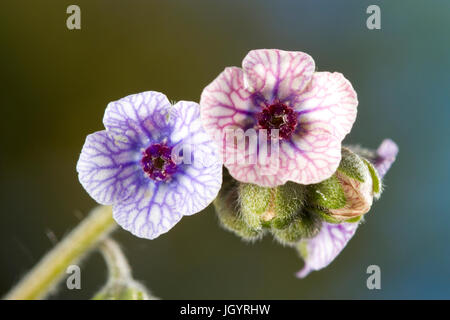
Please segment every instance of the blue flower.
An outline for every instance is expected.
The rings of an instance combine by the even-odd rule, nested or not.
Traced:
[[[185,215],[192,215],[202,210],[215,199],[222,183],[222,164],[215,145],[204,131],[199,116],[199,105],[193,102],[181,101],[172,106],[164,94],[151,91],[132,95],[111,103],[107,106],[103,121],[106,130],[96,132],[87,136],[77,166],[80,182],[93,199],[104,205],[112,205],[114,218],[120,226],[139,237],[153,239],[169,230]]]

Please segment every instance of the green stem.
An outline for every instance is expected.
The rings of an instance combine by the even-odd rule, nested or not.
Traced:
[[[12,300],[31,300],[44,298],[49,292],[61,279],[69,265],[75,264],[91,249],[108,235],[117,226],[112,216],[112,208],[109,206],[100,206],[92,210],[92,212],[80,224],[49,252],[45,255],[37,265],[8,293],[5,299]]]
[[[99,244],[99,248],[107,264],[109,274],[107,282],[92,298],[94,300],[153,300],[158,298],[151,295],[149,291],[143,285],[132,278],[130,266],[118,243],[108,237]]]
[[[120,247],[113,239],[107,238],[100,243],[99,247],[102,253],[108,267],[109,277],[110,280],[126,280],[131,279],[131,272],[129,264]]]

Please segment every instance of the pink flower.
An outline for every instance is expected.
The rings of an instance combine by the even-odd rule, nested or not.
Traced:
[[[357,95],[349,81],[341,73],[315,72],[315,61],[306,53],[263,49],[250,51],[243,61],[243,68],[228,67],[210,84],[204,90],[200,99],[202,121],[205,129],[213,138],[219,146],[230,174],[239,181],[269,187],[278,186],[290,181],[302,184],[318,183],[330,177],[336,170],[341,159],[341,141],[350,131],[356,117],[357,109]],[[258,138],[252,141],[253,135]]]

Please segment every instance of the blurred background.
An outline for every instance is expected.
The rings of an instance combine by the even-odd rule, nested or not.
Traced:
[[[171,100],[199,100],[201,91],[227,66],[239,66],[247,51],[257,48],[275,48],[308,52],[315,60],[319,71],[340,71],[352,82],[360,101],[357,121],[345,141],[375,148],[386,137],[393,138],[400,147],[399,157],[385,178],[386,190],[344,251],[328,268],[311,274],[304,280],[295,279],[294,273],[304,265],[294,250],[280,246],[269,237],[250,245],[220,227],[212,207],[199,214],[185,218],[170,232],[152,241],[137,238],[122,230],[113,235],[122,245],[133,268],[134,277],[147,285],[156,296],[165,299],[217,299],[228,298],[289,299],[344,298],[357,299],[450,298],[450,213],[449,209],[450,151],[450,1],[285,1],[237,0],[217,1],[203,0],[179,1],[109,0],[39,1],[3,0],[0,5],[1,72],[0,183],[0,292],[1,296],[96,205],[78,182],[75,167],[86,134],[103,129],[102,118],[107,103],[133,93],[149,90],[163,91]],[[53,299],[89,299],[106,280],[106,269],[100,254],[94,253],[82,264],[82,289],[70,291],[63,285]],[[368,290],[366,268],[373,263],[381,267],[382,290]],[[81,30],[67,30],[66,9],[72,3],[81,7]],[[368,30],[366,9],[372,3],[381,7],[381,30]]]

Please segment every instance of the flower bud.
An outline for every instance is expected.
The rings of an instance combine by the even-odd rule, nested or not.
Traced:
[[[234,233],[245,240],[252,241],[259,239],[263,235],[263,231],[255,229],[249,226],[243,218],[241,211],[239,199],[239,184],[227,174],[226,170],[224,170],[224,179],[222,187],[217,197],[213,202],[221,225],[226,229]]]
[[[288,226],[303,206],[305,195],[305,187],[291,182],[288,182],[284,185],[273,188],[262,187],[252,184],[247,184],[241,183],[239,186],[239,197],[242,216],[246,223],[256,231],[264,227],[272,227],[278,229],[282,229]]]
[[[293,245],[297,244],[300,240],[304,239],[311,238],[318,234],[320,230],[321,226],[321,221],[317,215],[312,212],[310,212],[303,210],[298,213],[286,227],[282,229],[272,228],[271,232],[277,241],[284,245]]]
[[[319,219],[311,214],[303,211],[304,204],[306,199],[306,186],[301,185],[289,182],[284,185],[272,188],[262,187],[253,184],[239,183],[232,178],[228,174],[224,173],[224,182],[221,190],[214,203],[219,219],[224,227],[238,235],[245,240],[254,240],[258,239],[264,235],[266,231],[270,231],[278,241],[284,244],[293,244],[302,238],[312,236],[319,231]]]
[[[271,188],[261,187],[253,184],[241,183],[238,189],[240,207],[241,211],[241,215],[246,224],[252,229],[258,231],[262,230],[263,224],[265,225],[276,215],[271,205],[271,201],[275,195]]]
[[[326,221],[331,223],[352,222],[356,222],[360,220],[362,216],[370,210],[374,196],[378,198],[381,192],[381,184],[377,172],[370,162],[354,153],[346,148],[342,148],[342,159],[338,169],[332,177],[318,184],[309,186],[310,204],[314,205],[313,211],[319,215]]]

